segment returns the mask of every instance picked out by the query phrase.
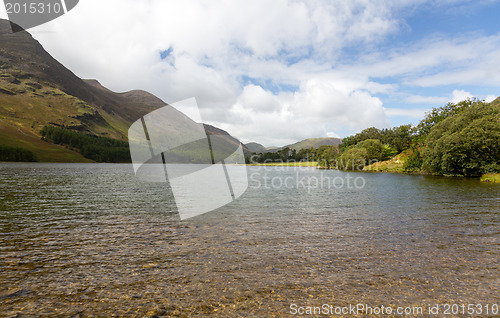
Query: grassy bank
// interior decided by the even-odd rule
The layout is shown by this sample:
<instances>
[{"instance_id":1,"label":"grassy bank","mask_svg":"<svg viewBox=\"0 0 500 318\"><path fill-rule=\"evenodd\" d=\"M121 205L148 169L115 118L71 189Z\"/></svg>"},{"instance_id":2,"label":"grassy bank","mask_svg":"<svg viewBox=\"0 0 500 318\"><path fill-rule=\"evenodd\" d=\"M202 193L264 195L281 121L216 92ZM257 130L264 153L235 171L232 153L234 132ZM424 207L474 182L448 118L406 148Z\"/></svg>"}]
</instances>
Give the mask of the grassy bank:
<instances>
[{"instance_id":1,"label":"grassy bank","mask_svg":"<svg viewBox=\"0 0 500 318\"><path fill-rule=\"evenodd\" d=\"M500 173L488 173L490 174L486 174L482 175L480 180L483 182L500 183Z\"/></svg>"},{"instance_id":2,"label":"grassy bank","mask_svg":"<svg viewBox=\"0 0 500 318\"><path fill-rule=\"evenodd\" d=\"M402 153L388 160L374 163L370 165L364 167L362 171L373 172L382 172L401 173L405 173L404 168L404 163L407 157L406 153Z\"/></svg>"},{"instance_id":3,"label":"grassy bank","mask_svg":"<svg viewBox=\"0 0 500 318\"><path fill-rule=\"evenodd\" d=\"M33 131L25 127L0 119L0 140L3 145L13 147L19 147L31 151L39 162L70 162L74 163L79 162L93 162L92 160L85 158L79 153L66 148L60 145L57 145L43 141L40 135L35 135Z\"/></svg>"},{"instance_id":4,"label":"grassy bank","mask_svg":"<svg viewBox=\"0 0 500 318\"><path fill-rule=\"evenodd\" d=\"M27 162L35 162L37 161L36 157L31 151L18 147L14 147L3 145L0 144L0 161L4 161Z\"/></svg>"},{"instance_id":5,"label":"grassy bank","mask_svg":"<svg viewBox=\"0 0 500 318\"><path fill-rule=\"evenodd\" d=\"M277 162L259 163L255 163L247 164L250 166L272 166L291 167L315 167L317 166L317 162L313 161L301 161L297 162Z\"/></svg>"}]
</instances>

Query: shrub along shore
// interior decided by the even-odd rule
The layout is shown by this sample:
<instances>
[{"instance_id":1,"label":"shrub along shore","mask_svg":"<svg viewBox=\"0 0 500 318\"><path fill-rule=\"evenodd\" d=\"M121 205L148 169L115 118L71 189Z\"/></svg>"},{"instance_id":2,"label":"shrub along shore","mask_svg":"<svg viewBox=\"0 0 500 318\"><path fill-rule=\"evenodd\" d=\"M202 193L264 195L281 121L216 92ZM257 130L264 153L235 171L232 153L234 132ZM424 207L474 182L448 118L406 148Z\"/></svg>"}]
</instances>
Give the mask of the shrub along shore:
<instances>
[{"instance_id":1,"label":"shrub along shore","mask_svg":"<svg viewBox=\"0 0 500 318\"><path fill-rule=\"evenodd\" d=\"M405 125L388 129L368 128L355 135L344 138L340 146L322 146L317 149L303 149L298 152L285 148L273 154L255 154L246 159L252 163L263 163L299 161L315 161L319 168L358 171L387 172L452 176L478 177L483 176L484 181L498 182L500 173L500 97L489 104L473 98L457 103L449 103L442 107L435 108L427 114L417 126Z\"/></svg>"}]
</instances>

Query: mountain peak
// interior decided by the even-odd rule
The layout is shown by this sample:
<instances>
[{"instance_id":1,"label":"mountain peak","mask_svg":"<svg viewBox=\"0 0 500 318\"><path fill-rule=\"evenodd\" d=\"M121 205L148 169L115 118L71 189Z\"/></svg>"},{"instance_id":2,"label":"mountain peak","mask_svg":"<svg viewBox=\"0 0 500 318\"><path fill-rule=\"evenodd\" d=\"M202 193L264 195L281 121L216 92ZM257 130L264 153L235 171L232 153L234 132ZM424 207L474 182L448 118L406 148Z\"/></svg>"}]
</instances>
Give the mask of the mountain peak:
<instances>
[{"instance_id":1,"label":"mountain peak","mask_svg":"<svg viewBox=\"0 0 500 318\"><path fill-rule=\"evenodd\" d=\"M24 35L27 35L31 37L31 35L27 32L21 32L19 31L24 31L21 27L16 24L11 22L8 20L4 19L0 19L0 35L9 34L13 34L13 30L16 30L17 32L24 33Z\"/></svg>"},{"instance_id":2,"label":"mountain peak","mask_svg":"<svg viewBox=\"0 0 500 318\"><path fill-rule=\"evenodd\" d=\"M121 93L114 92L104 86L96 79L83 80L56 60L27 32L13 32L9 21L0 19L0 96L0 138L3 144L14 146L21 145L32 152L42 161L88 160L76 155L72 150L56 145L51 145L40 139L40 130L45 126L57 126L84 133L123 140L127 138L128 127L143 116L163 107L170 108L171 113L175 115L168 119L174 128L186 123L175 119L187 117L152 94L143 90L133 90ZM207 125L205 129L208 134L217 135L217 140L222 141L224 145L230 145L229 150L241 146L238 140L219 128ZM179 129L167 133L180 134Z\"/></svg>"},{"instance_id":3,"label":"mountain peak","mask_svg":"<svg viewBox=\"0 0 500 318\"><path fill-rule=\"evenodd\" d=\"M96 79L84 79L85 82L90 85L94 87L100 88L104 88L104 86Z\"/></svg>"},{"instance_id":4,"label":"mountain peak","mask_svg":"<svg viewBox=\"0 0 500 318\"><path fill-rule=\"evenodd\" d=\"M145 104L157 107L162 107L168 104L156 96L146 91L142 90L132 90L127 92L121 93L125 97L133 99Z\"/></svg>"}]
</instances>

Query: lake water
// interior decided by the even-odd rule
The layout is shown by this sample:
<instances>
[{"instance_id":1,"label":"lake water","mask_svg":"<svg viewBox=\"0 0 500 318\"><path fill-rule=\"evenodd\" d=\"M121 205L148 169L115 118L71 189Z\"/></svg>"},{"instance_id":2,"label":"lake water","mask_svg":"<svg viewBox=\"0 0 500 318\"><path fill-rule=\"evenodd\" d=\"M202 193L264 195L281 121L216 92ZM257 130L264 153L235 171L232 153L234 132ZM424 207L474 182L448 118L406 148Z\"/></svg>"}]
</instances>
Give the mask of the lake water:
<instances>
[{"instance_id":1,"label":"lake water","mask_svg":"<svg viewBox=\"0 0 500 318\"><path fill-rule=\"evenodd\" d=\"M174 199L165 184L146 183L136 179L130 165L92 164L0 164L0 316L95 316L99 317L120 316L197 316L244 317L287 316L308 306L332 305L331 308L360 304L372 306L414 307L440 305L439 317L444 314L445 304L493 306L500 303L500 186L482 183L475 179L445 178L388 174L350 173L301 168L249 167L250 186L243 196L223 208L188 220L178 221ZM396 317L415 316L407 313Z\"/></svg>"}]
</instances>

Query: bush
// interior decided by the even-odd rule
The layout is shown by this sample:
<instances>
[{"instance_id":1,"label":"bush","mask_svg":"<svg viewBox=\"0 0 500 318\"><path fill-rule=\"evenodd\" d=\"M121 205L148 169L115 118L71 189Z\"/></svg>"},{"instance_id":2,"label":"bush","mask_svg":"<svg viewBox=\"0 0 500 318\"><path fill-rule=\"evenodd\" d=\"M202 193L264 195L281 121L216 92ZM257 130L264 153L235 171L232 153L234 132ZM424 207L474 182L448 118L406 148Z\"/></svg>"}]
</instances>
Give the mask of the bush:
<instances>
[{"instance_id":1,"label":"bush","mask_svg":"<svg viewBox=\"0 0 500 318\"><path fill-rule=\"evenodd\" d=\"M99 162L131 162L130 152L129 147L127 142L120 140L104 137L95 136L76 132L65 128L49 126L45 126L41 131L42 139L53 142L51 143L67 146L72 149L76 149L86 158Z\"/></svg>"},{"instance_id":2,"label":"bush","mask_svg":"<svg viewBox=\"0 0 500 318\"><path fill-rule=\"evenodd\" d=\"M386 156L386 149L379 139L369 139L364 141L357 144L356 147L363 148L367 150L367 156L368 160L377 161L382 161L388 159Z\"/></svg>"},{"instance_id":3,"label":"bush","mask_svg":"<svg viewBox=\"0 0 500 318\"><path fill-rule=\"evenodd\" d=\"M421 154L417 147L412 147L411 152L411 153L405 161L403 165L403 171L407 173L416 172L421 170L423 162L423 159Z\"/></svg>"},{"instance_id":4,"label":"bush","mask_svg":"<svg viewBox=\"0 0 500 318\"><path fill-rule=\"evenodd\" d=\"M340 161L340 168L344 170L363 170L364 166L368 164L369 158L367 149L359 147L352 147L342 154Z\"/></svg>"},{"instance_id":5,"label":"bush","mask_svg":"<svg viewBox=\"0 0 500 318\"><path fill-rule=\"evenodd\" d=\"M4 161L27 162L36 162L37 160L34 154L30 151L29 150L18 147L13 147L4 145L0 145L0 161Z\"/></svg>"},{"instance_id":6,"label":"bush","mask_svg":"<svg viewBox=\"0 0 500 318\"><path fill-rule=\"evenodd\" d=\"M460 112L448 117L434 125L430 130L423 153L423 169L434 174L470 176L479 176L484 173L493 172L500 172L500 104L487 104L477 101L467 107L463 107Z\"/></svg>"}]
</instances>

